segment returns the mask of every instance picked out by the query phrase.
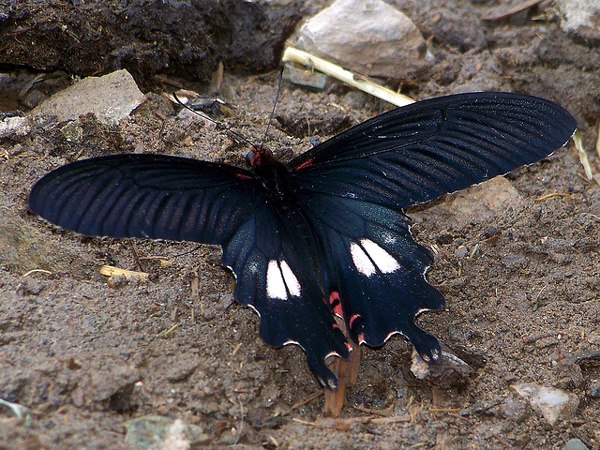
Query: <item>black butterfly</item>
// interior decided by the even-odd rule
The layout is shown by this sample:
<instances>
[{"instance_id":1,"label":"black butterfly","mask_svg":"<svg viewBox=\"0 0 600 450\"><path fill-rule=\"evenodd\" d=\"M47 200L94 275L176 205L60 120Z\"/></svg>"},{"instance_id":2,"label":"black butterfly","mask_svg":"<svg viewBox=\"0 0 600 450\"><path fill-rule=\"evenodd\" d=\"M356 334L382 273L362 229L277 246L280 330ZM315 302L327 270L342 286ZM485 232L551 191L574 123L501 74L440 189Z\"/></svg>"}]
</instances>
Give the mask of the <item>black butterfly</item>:
<instances>
[{"instance_id":1,"label":"black butterfly","mask_svg":"<svg viewBox=\"0 0 600 450\"><path fill-rule=\"evenodd\" d=\"M235 299L260 314L260 335L267 344L276 347L291 343L302 346L311 368L324 386L335 390L338 379L324 362L330 354L348 358L350 346L333 318L335 314L345 321L351 340L378 348L392 335L399 332L411 342L425 361L433 362L441 356L438 340L413 324L415 316L425 310L443 309L444 296L428 283L424 275L433 258L430 252L412 239L408 219L401 209L466 187L543 158L566 143L576 128L576 120L562 107L540 98L508 93L470 93L430 99L387 112L335 136L285 164L276 160L271 151L255 146L247 156L251 170L206 161L151 154L126 154L81 160L55 170L38 181L30 194L30 210L58 225L89 235L172 239L222 245L222 262L236 274Z\"/></svg>"}]
</instances>

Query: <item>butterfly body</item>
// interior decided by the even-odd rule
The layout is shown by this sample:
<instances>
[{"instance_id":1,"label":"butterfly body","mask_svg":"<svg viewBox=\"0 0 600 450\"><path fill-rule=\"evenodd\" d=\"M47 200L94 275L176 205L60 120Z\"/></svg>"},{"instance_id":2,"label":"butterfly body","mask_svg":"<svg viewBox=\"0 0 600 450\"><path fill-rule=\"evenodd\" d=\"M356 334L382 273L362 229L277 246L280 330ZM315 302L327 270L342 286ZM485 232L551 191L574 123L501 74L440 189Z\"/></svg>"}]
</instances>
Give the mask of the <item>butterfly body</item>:
<instances>
[{"instance_id":1,"label":"butterfly body","mask_svg":"<svg viewBox=\"0 0 600 450\"><path fill-rule=\"evenodd\" d=\"M338 380L325 362L333 354L348 359L352 347L336 323L336 316L344 322L350 341L377 347L398 332L407 337L422 357L431 363L440 357L438 340L414 324L414 317L423 311L443 309L444 297L426 281L425 274L433 259L431 253L413 240L403 207L423 202L539 160L564 144L577 126L572 116L554 103L533 97L503 93L478 93L436 98L385 113L334 137L286 163L277 160L271 151L256 145L247 157L251 169L191 159L151 154L126 154L81 160L55 170L36 183L30 197L30 209L53 223L85 234L186 240L223 246L222 262L236 274L235 300L256 310L260 316L260 335L267 344L276 347L292 343L304 348L310 367L324 386L335 390Z\"/></svg>"}]
</instances>

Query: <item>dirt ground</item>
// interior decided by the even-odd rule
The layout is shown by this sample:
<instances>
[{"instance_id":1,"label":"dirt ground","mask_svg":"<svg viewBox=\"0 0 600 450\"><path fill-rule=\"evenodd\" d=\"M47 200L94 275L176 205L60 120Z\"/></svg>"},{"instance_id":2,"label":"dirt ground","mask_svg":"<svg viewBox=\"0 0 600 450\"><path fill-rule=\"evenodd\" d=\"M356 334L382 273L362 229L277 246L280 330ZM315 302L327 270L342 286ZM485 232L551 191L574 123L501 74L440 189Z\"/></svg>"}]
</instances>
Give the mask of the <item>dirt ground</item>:
<instances>
[{"instance_id":1,"label":"dirt ground","mask_svg":"<svg viewBox=\"0 0 600 450\"><path fill-rule=\"evenodd\" d=\"M194 448L285 449L562 449L569 439L578 438L590 449L600 449L600 322L599 271L600 187L587 179L571 143L541 162L514 172L506 177L522 198L508 208L467 216L448 207L454 195L410 211L417 240L433 250L437 258L427 277L448 299L444 312L423 314L418 322L471 365L474 374L460 387L445 389L418 380L410 373L411 347L400 337L393 338L381 349L364 349L359 385L351 389L340 421L323 420L321 388L308 368L301 348L270 349L258 337L256 314L232 302L232 276L220 266L220 248L208 246L182 256L175 256L196 246L192 243L91 238L52 228L27 211L27 197L33 183L49 171L76 158L121 152L142 151L181 155L242 165L248 147L195 117L177 119L175 108L157 93L149 93L148 100L120 125L105 126L89 115L79 119L75 125L40 119L28 135L0 140L0 398L32 408L28 424L0 405L0 449L133 449L125 440L125 422L148 415L179 418L202 429ZM418 2L396 1L428 38L436 61L427 72L403 82L403 92L416 98L482 89L515 91L546 97L567 107L578 120L585 144L593 149L600 110L600 41L583 34L565 34L550 11L521 23L479 21L503 5L472 1ZM323 139L388 107L333 82L327 92L313 92L284 83L267 145L287 158L311 148L311 138ZM219 92L234 112L219 119L254 142L262 141L277 86L277 71L256 75L226 74ZM559 388L578 396L577 411L551 425L510 387L521 381ZM136 253L151 278L146 282L128 282L111 288L98 269L105 264L137 270ZM24 84L35 75L20 67L11 67L16 83ZM162 268L158 259L169 259L170 265ZM593 170L600 169L591 151Z\"/></svg>"}]
</instances>

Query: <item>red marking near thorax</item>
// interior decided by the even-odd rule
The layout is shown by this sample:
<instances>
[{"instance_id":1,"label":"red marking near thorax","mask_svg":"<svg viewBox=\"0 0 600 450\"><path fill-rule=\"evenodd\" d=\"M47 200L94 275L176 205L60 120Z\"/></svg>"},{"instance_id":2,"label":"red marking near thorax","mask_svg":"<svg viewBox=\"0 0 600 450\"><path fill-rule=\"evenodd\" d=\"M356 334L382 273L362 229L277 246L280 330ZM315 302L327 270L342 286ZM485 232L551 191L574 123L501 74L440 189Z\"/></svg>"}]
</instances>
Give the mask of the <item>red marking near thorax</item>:
<instances>
[{"instance_id":1,"label":"red marking near thorax","mask_svg":"<svg viewBox=\"0 0 600 450\"><path fill-rule=\"evenodd\" d=\"M241 179L253 179L253 177L249 175L240 173L236 173L235 176L236 178Z\"/></svg>"},{"instance_id":2,"label":"red marking near thorax","mask_svg":"<svg viewBox=\"0 0 600 450\"><path fill-rule=\"evenodd\" d=\"M309 158L297 167L296 168L295 170L299 170L310 166L312 165L314 160L313 158Z\"/></svg>"}]
</instances>

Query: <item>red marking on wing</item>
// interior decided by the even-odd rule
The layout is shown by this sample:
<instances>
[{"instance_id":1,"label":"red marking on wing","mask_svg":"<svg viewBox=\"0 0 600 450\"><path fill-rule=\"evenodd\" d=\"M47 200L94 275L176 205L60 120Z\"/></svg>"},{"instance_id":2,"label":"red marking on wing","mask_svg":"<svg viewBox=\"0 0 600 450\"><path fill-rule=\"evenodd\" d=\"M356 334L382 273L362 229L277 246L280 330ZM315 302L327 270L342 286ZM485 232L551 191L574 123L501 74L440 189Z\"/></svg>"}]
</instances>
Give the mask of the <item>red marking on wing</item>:
<instances>
[{"instance_id":1,"label":"red marking on wing","mask_svg":"<svg viewBox=\"0 0 600 450\"><path fill-rule=\"evenodd\" d=\"M354 314L350 319L348 323L350 328L352 329L353 327L354 322L361 317L360 314Z\"/></svg>"},{"instance_id":2,"label":"red marking on wing","mask_svg":"<svg viewBox=\"0 0 600 450\"><path fill-rule=\"evenodd\" d=\"M313 158L309 158L297 167L296 167L295 171L308 167L312 165L314 160Z\"/></svg>"},{"instance_id":3,"label":"red marking on wing","mask_svg":"<svg viewBox=\"0 0 600 450\"><path fill-rule=\"evenodd\" d=\"M252 176L240 173L237 173L235 174L236 178L241 179L250 179L254 178Z\"/></svg>"},{"instance_id":4,"label":"red marking on wing","mask_svg":"<svg viewBox=\"0 0 600 450\"><path fill-rule=\"evenodd\" d=\"M344 318L343 313L341 301L339 294L340 293L336 291L332 291L329 298L329 302L330 306L335 314L341 318Z\"/></svg>"}]
</instances>

